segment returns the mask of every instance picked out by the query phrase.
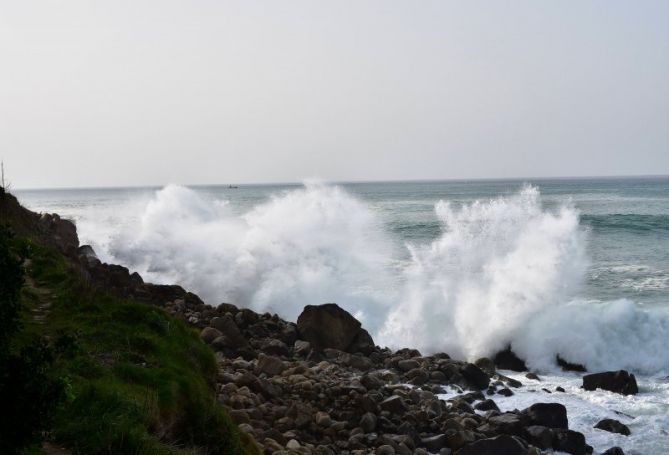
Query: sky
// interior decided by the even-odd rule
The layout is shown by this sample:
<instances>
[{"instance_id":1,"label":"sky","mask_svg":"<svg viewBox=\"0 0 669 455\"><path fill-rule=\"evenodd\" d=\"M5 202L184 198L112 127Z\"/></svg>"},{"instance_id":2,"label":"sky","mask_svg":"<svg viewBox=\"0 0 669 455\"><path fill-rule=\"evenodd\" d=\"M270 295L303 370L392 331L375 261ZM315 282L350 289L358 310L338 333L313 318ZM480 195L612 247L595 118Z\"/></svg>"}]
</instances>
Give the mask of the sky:
<instances>
[{"instance_id":1,"label":"sky","mask_svg":"<svg viewBox=\"0 0 669 455\"><path fill-rule=\"evenodd\" d=\"M350 1L98 0L0 0L0 157L4 160L7 177L15 188L285 182L316 178L333 181L669 174L669 1L491 1Z\"/></svg>"}]
</instances>

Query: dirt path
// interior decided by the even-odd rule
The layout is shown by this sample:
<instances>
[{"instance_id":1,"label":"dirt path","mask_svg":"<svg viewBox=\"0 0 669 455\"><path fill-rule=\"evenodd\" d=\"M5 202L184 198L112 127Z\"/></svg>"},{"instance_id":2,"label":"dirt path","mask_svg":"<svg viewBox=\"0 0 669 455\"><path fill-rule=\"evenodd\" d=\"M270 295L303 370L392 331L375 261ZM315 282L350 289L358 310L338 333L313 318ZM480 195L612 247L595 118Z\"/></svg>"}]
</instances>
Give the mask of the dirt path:
<instances>
[{"instance_id":1,"label":"dirt path","mask_svg":"<svg viewBox=\"0 0 669 455\"><path fill-rule=\"evenodd\" d=\"M31 310L33 319L36 323L42 325L46 323L52 304L52 293L48 290L38 286L32 276L28 273L24 274L25 281L24 286L31 295L35 297L36 303L35 307ZM23 264L25 270L29 271L31 263L30 259L26 259Z\"/></svg>"}]
</instances>

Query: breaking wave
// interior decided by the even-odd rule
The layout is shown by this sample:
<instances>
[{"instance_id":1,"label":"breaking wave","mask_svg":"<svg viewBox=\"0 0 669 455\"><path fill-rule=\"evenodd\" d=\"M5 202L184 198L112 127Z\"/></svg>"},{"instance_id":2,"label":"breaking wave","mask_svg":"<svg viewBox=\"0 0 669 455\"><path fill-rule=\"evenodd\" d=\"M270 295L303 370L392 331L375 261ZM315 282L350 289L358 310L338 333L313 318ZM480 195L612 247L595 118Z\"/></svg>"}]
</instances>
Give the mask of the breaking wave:
<instances>
[{"instance_id":1,"label":"breaking wave","mask_svg":"<svg viewBox=\"0 0 669 455\"><path fill-rule=\"evenodd\" d=\"M669 315L663 310L650 311L630 301L588 302L579 299L579 291L589 265L586 253L587 233L579 223L579 212L568 202L551 212L543 207L538 189L528 186L511 196L456 205L443 200L434 206L440 232L435 240L421 243L399 244L378 212L339 187L309 182L303 188L282 192L242 214L234 212L226 201L209 199L192 189L171 185L160 190L131 220L136 220L113 235L101 255L138 271L150 282L179 283L201 295L209 303L229 302L259 311L271 311L293 321L306 304L336 302L360 318L378 343L394 347L416 347L426 352L444 351L461 358L488 356L509 345L534 368L548 370L554 367L555 354L594 369L626 368L646 372L658 372L669 368L669 355L662 344L669 334Z\"/></svg>"}]
</instances>

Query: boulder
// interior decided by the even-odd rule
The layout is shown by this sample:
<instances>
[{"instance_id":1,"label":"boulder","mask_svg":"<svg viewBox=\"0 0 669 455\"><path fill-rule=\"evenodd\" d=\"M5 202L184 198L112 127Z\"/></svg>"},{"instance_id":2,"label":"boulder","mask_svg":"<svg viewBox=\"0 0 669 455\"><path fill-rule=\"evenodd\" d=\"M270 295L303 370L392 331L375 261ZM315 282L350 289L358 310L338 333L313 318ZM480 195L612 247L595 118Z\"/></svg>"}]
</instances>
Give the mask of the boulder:
<instances>
[{"instance_id":1,"label":"boulder","mask_svg":"<svg viewBox=\"0 0 669 455\"><path fill-rule=\"evenodd\" d=\"M512 436L506 435L502 435L494 438L484 439L479 440L462 448L455 452L455 455L527 455L528 451L527 447L518 439Z\"/></svg>"},{"instance_id":2,"label":"boulder","mask_svg":"<svg viewBox=\"0 0 669 455\"><path fill-rule=\"evenodd\" d=\"M602 455L625 455L623 450L619 447L612 447L605 451Z\"/></svg>"},{"instance_id":3,"label":"boulder","mask_svg":"<svg viewBox=\"0 0 669 455\"><path fill-rule=\"evenodd\" d=\"M638 387L636 381L635 376L624 370L617 371L613 371L591 374L583 376L583 389L590 391L595 390L599 388L605 390L626 395L630 395L638 393Z\"/></svg>"},{"instance_id":4,"label":"boulder","mask_svg":"<svg viewBox=\"0 0 669 455\"><path fill-rule=\"evenodd\" d=\"M567 411L564 405L557 403L536 403L523 411L529 418L532 424L551 428L568 429L568 424Z\"/></svg>"},{"instance_id":5,"label":"boulder","mask_svg":"<svg viewBox=\"0 0 669 455\"><path fill-rule=\"evenodd\" d=\"M465 379L470 386L474 388L479 390L487 388L489 384L490 380L489 376L477 366L471 363L467 363L460 369L460 373Z\"/></svg>"},{"instance_id":6,"label":"boulder","mask_svg":"<svg viewBox=\"0 0 669 455\"><path fill-rule=\"evenodd\" d=\"M362 330L360 322L349 313L334 303L319 305L307 305L299 316L297 322L297 329L301 339L310 343L313 349L320 351L329 348L350 352L352 348L360 349L355 344Z\"/></svg>"},{"instance_id":7,"label":"boulder","mask_svg":"<svg viewBox=\"0 0 669 455\"><path fill-rule=\"evenodd\" d=\"M510 370L520 372L527 371L527 367L524 361L518 357L511 349L512 348L508 347L506 349L497 353L494 357L493 361L497 368Z\"/></svg>"},{"instance_id":8,"label":"boulder","mask_svg":"<svg viewBox=\"0 0 669 455\"><path fill-rule=\"evenodd\" d=\"M614 433L623 434L621 435L629 436L631 433L628 427L622 423L617 420L613 419L603 419L597 423L594 427L595 428Z\"/></svg>"}]
</instances>

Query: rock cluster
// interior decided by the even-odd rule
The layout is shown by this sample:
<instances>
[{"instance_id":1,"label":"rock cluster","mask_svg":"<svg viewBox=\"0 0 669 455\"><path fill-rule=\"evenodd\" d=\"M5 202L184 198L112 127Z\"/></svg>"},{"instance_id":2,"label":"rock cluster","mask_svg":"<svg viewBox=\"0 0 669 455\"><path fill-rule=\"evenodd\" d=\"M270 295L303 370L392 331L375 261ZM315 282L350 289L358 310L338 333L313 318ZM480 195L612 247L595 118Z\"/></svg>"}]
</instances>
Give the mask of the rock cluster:
<instances>
[{"instance_id":1,"label":"rock cluster","mask_svg":"<svg viewBox=\"0 0 669 455\"><path fill-rule=\"evenodd\" d=\"M213 308L206 305L192 305L179 298L166 304L167 310L202 327L201 338L216 351L220 368L218 379L218 400L225 405L242 430L253 436L265 453L288 454L428 454L539 454L552 449L574 454L592 453L581 433L569 430L566 409L558 403L538 403L525 410L501 413L494 401L494 395L508 395L523 384L496 372L492 360L480 358L475 364L453 360L446 353L424 356L417 350L403 349L395 352L377 347L352 316L334 304L307 307L296 325L271 314L260 314L226 304ZM446 385L461 390L459 395L447 401L438 398ZM306 328L311 324L322 324L323 328L315 334Z\"/></svg>"}]
</instances>

